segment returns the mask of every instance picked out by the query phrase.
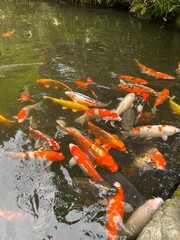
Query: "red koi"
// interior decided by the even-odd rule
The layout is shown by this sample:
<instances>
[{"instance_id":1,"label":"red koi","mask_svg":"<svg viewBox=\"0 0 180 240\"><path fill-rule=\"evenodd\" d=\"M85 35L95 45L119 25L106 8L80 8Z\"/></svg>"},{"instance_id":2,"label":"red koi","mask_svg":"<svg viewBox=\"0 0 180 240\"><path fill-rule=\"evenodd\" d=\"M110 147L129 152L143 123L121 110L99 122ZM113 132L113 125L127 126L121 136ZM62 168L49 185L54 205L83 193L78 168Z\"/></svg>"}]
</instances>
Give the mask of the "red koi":
<instances>
[{"instance_id":1,"label":"red koi","mask_svg":"<svg viewBox=\"0 0 180 240\"><path fill-rule=\"evenodd\" d=\"M124 195L123 190L120 184L121 183L116 182L115 181L114 186L117 187L118 191L116 195L111 197L109 200L109 201L106 213L107 218L106 222L107 236L106 240L115 240L119 239L120 235L120 232L122 227L124 215Z\"/></svg>"},{"instance_id":2,"label":"red koi","mask_svg":"<svg viewBox=\"0 0 180 240\"><path fill-rule=\"evenodd\" d=\"M87 156L78 146L71 143L69 146L72 156L73 156L69 163L70 163L70 166L72 166L77 163L79 166L83 171L85 173L93 179L101 181L104 181L97 171L96 170L94 166Z\"/></svg>"},{"instance_id":3,"label":"red koi","mask_svg":"<svg viewBox=\"0 0 180 240\"><path fill-rule=\"evenodd\" d=\"M30 121L31 122L29 127L29 131L32 136L39 141L43 142L44 147L47 148L52 148L56 151L57 151L61 148L60 147L56 141L49 136L48 136L43 133L39 131L34 129L32 126L32 117Z\"/></svg>"},{"instance_id":4,"label":"red koi","mask_svg":"<svg viewBox=\"0 0 180 240\"><path fill-rule=\"evenodd\" d=\"M162 73L163 72L158 72L150 68L149 68L142 64L136 59L135 60L137 64L141 69L142 72L154 77L154 78L169 79L175 79L175 77L168 74Z\"/></svg>"},{"instance_id":5,"label":"red koi","mask_svg":"<svg viewBox=\"0 0 180 240\"><path fill-rule=\"evenodd\" d=\"M40 108L41 104L41 102L37 103L33 105L30 105L26 106L20 110L16 118L17 118L19 123L21 123L28 118L28 116L31 110L34 109L38 110Z\"/></svg>"},{"instance_id":6,"label":"red koi","mask_svg":"<svg viewBox=\"0 0 180 240\"><path fill-rule=\"evenodd\" d=\"M64 160L65 156L64 157L63 153L47 150L43 150L39 151L23 152L10 152L8 155L12 157L18 158L20 157L36 159L40 158L50 161L59 161Z\"/></svg>"},{"instance_id":7,"label":"red koi","mask_svg":"<svg viewBox=\"0 0 180 240\"><path fill-rule=\"evenodd\" d=\"M88 156L93 162L99 166L105 167L107 169L113 172L117 171L118 170L118 166L110 154L102 147L97 144L92 140L83 134L75 128L69 127L65 127L65 122L61 120L56 120L56 121L64 131L69 133L71 137L75 140L77 145L81 148L84 153L88 155Z\"/></svg>"},{"instance_id":8,"label":"red koi","mask_svg":"<svg viewBox=\"0 0 180 240\"><path fill-rule=\"evenodd\" d=\"M152 148L148 150L147 153L147 155L148 153L152 161L153 166L158 169L165 170L166 166L166 161L163 156L159 151L157 148Z\"/></svg>"},{"instance_id":9,"label":"red koi","mask_svg":"<svg viewBox=\"0 0 180 240\"><path fill-rule=\"evenodd\" d=\"M9 36L13 34L14 34L15 30L14 28L14 30L6 32L0 35L3 37Z\"/></svg>"},{"instance_id":10,"label":"red koi","mask_svg":"<svg viewBox=\"0 0 180 240\"><path fill-rule=\"evenodd\" d=\"M161 104L168 98L169 94L169 90L168 89L164 89L164 90L160 92L155 101L153 108L151 109L153 114L155 114L157 110L157 106L159 106Z\"/></svg>"},{"instance_id":11,"label":"red koi","mask_svg":"<svg viewBox=\"0 0 180 240\"><path fill-rule=\"evenodd\" d=\"M143 84L147 84L150 83L146 80L140 78L132 77L134 76L124 75L119 75L112 72L111 73L112 77L124 80L125 81L137 84L141 84L139 85Z\"/></svg>"},{"instance_id":12,"label":"red koi","mask_svg":"<svg viewBox=\"0 0 180 240\"><path fill-rule=\"evenodd\" d=\"M29 101L33 102L33 99L32 101L31 96L27 87L25 87L25 89L21 94L19 99L17 100L20 100L22 102L29 102Z\"/></svg>"},{"instance_id":13,"label":"red koi","mask_svg":"<svg viewBox=\"0 0 180 240\"><path fill-rule=\"evenodd\" d=\"M103 145L103 147L107 150L109 150L111 148L122 151L126 151L126 148L123 142L119 139L117 135L112 134L98 127L92 123L93 122L88 121L88 125L91 133L96 136L96 143L100 145L104 144Z\"/></svg>"},{"instance_id":14,"label":"red koi","mask_svg":"<svg viewBox=\"0 0 180 240\"><path fill-rule=\"evenodd\" d=\"M123 120L121 118L115 111L106 109L102 109L94 108L95 109L90 109L85 112L85 114L84 114L80 117L75 120L75 122L80 123L82 126L88 117L88 119L93 118L100 119L106 121L119 121Z\"/></svg>"}]
</instances>

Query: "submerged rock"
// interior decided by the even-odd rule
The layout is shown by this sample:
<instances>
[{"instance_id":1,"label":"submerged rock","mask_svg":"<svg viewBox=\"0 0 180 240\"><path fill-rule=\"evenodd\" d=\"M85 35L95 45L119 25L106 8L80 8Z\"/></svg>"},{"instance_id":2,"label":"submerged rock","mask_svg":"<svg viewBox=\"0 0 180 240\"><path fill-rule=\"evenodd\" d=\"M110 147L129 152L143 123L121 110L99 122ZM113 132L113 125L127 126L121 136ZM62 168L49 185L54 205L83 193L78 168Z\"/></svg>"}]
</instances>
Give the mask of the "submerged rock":
<instances>
[{"instance_id":1,"label":"submerged rock","mask_svg":"<svg viewBox=\"0 0 180 240\"><path fill-rule=\"evenodd\" d=\"M137 240L148 240L160 239L167 240L179 240L180 238L180 186L179 184L178 188L173 195L171 199L166 200L165 203L159 210L152 218L151 220L143 230L139 236L138 236Z\"/></svg>"}]
</instances>

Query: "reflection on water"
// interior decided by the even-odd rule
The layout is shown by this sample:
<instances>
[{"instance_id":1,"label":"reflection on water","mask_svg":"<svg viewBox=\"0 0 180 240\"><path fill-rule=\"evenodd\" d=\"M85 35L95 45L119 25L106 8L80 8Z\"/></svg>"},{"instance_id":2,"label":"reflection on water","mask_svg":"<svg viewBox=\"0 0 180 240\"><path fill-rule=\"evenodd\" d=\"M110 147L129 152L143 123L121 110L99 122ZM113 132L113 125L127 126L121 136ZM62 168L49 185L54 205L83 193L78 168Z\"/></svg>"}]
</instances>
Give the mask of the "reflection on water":
<instances>
[{"instance_id":1,"label":"reflection on water","mask_svg":"<svg viewBox=\"0 0 180 240\"><path fill-rule=\"evenodd\" d=\"M141 77L149 80L150 86L160 91L164 88L169 88L171 96L176 95L176 101L180 103L179 92L179 77L171 81L165 81L153 79L142 74L134 62L134 58L138 59L144 64L154 69L174 75L180 55L179 48L180 35L170 26L162 26L158 23L134 19L125 12L108 9L97 9L76 7L65 4L59 4L55 1L1 0L0 5L0 97L0 114L11 119L27 104L17 101L25 86L27 86L35 102L41 101L43 95L50 95L54 97L65 98L63 90L47 89L35 82L37 78L49 78L64 81L76 91L82 91L73 84L73 80L91 77L93 81L106 86L116 85L119 81L110 77L111 70L116 73ZM68 146L73 140L67 135L63 135L57 127L55 120L59 118L64 119L68 126L75 126L74 119L81 115L62 108L50 102L43 101L43 107L38 111L33 111L33 117L38 125L38 129L60 142L61 150L66 157L64 162L50 164L44 161L37 161L21 159L13 159L7 156L8 151L29 151L34 149L34 143L30 137L28 129L29 125L28 121L8 127L2 124L0 126L1 133L0 140L0 190L1 194L0 203L0 209L24 214L23 219L13 222L0 217L0 234L3 239L42 239L65 239L82 240L91 239L105 239L105 207L96 203L92 203L81 198L78 189L74 188L72 177L84 177L78 167L69 168L68 163L70 156ZM180 170L180 156L176 146L178 137L174 136L163 142L160 138L147 142L143 140L143 146L147 145L157 147L167 160L167 168L176 171ZM161 106L156 118L144 120L143 124L158 124L167 123L179 127L179 116L172 113L167 101ZM126 143L130 151L139 153L143 148L141 140L132 141L128 139ZM161 189L157 191L145 191L141 192L143 199L147 199L156 193L165 197L167 194ZM14 30L13 34L2 38L1 34ZM82 132L87 134L87 129L76 125ZM138 180L135 176L132 181L135 186L139 184ZM103 102L107 102L106 96L99 96ZM176 151L171 151L171 143L173 147ZM169 181L173 179L170 172ZM35 63L44 63L39 65Z\"/></svg>"}]
</instances>

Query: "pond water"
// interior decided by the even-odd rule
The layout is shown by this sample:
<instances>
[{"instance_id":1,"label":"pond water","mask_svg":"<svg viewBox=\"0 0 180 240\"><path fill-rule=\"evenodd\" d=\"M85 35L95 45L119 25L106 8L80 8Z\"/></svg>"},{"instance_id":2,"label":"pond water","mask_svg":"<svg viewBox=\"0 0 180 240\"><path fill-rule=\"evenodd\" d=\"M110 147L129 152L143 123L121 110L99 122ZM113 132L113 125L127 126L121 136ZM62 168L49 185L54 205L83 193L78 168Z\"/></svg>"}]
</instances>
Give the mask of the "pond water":
<instances>
[{"instance_id":1,"label":"pond water","mask_svg":"<svg viewBox=\"0 0 180 240\"><path fill-rule=\"evenodd\" d=\"M14 240L29 239L59 239L67 240L106 239L105 231L106 207L95 202L91 203L92 193L83 198L83 193L74 187L72 182L74 177L81 178L86 177L77 166L70 168L68 164L71 157L68 145L75 141L67 135L62 134L56 123L57 118L63 119L69 126L73 126L88 135L87 126L82 127L73 121L82 114L63 109L59 106L49 101L43 100L43 95L49 95L56 98L62 98L68 100L63 90L44 87L35 81L39 78L50 78L64 82L74 90L91 96L90 92L85 92L72 82L76 79L84 80L89 77L98 84L110 87L118 84L118 80L110 77L112 71L119 74L136 76L149 80L149 86L159 91L168 88L171 96L176 95L176 101L180 103L180 78L175 73L180 54L180 34L171 25L132 18L126 11L107 9L97 9L85 7L77 7L53 1L0 0L0 9L0 114L10 119L17 115L20 110L30 103L21 103L17 99L27 86L35 102L42 101L41 109L31 112L39 130L56 139L61 147L60 151L65 155L65 161L49 164L45 161L37 161L29 159L7 157L7 152L34 151L34 142L29 135L29 120L22 123L16 123L9 127L1 123L0 128L1 133L0 138L0 211L20 212L20 216L13 221L8 221L4 218L0 218L0 235L2 239ZM157 147L167 161L167 173L160 174L157 181L157 174L152 180L149 173L149 181L140 182L139 174L131 176L121 170L121 165L119 171L138 189L144 201L155 196L161 196L166 200L177 179L171 181L172 175L180 171L180 155L178 147L171 148L175 140L178 146L179 135L177 134L164 141L160 138L148 141L124 139L128 152L139 153L147 146ZM139 123L143 125L152 124L169 124L180 128L179 115L172 113L168 100L160 106L155 117L146 119ZM168 73L175 76L175 80L158 80L143 74L135 63L134 58L139 59L142 63L158 71ZM112 100L110 107L116 109L118 101L105 93L97 96L103 103ZM107 124L103 124L102 127L116 134L121 134ZM3 37L2 33L15 30L13 34ZM121 153L117 152L116 159L121 158ZM106 174L113 178L113 174L107 172ZM123 189L128 193L129 189Z\"/></svg>"}]
</instances>

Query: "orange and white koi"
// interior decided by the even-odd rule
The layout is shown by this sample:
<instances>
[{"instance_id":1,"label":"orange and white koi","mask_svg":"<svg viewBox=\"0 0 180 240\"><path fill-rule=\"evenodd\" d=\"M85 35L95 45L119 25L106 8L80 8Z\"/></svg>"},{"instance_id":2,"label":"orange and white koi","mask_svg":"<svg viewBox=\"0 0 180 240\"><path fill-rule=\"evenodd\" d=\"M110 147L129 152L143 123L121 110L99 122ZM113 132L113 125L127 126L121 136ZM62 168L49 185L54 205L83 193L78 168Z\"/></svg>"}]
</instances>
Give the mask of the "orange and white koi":
<instances>
[{"instance_id":1,"label":"orange and white koi","mask_svg":"<svg viewBox=\"0 0 180 240\"><path fill-rule=\"evenodd\" d=\"M149 98L149 93L141 93L143 94L138 94L137 100L135 106L137 110L137 114L138 113L136 117L136 124L140 118L141 117L143 113L143 109L145 105L146 103L147 105L148 96Z\"/></svg>"},{"instance_id":2,"label":"orange and white koi","mask_svg":"<svg viewBox=\"0 0 180 240\"><path fill-rule=\"evenodd\" d=\"M88 126L90 130L90 131L94 136L95 134L96 139L96 143L100 145L104 144L103 145L103 147L107 150L109 150L111 148L121 151L126 151L126 148L123 142L119 139L117 135L112 134L98 127L92 123L93 122L88 121Z\"/></svg>"},{"instance_id":3,"label":"orange and white koi","mask_svg":"<svg viewBox=\"0 0 180 240\"><path fill-rule=\"evenodd\" d=\"M47 135L43 133L38 130L34 129L32 126L32 117L30 120L29 132L31 135L32 136L37 140L35 144L35 146L40 147L41 145L40 146L41 141L43 143L43 147L47 149L51 148L56 151L58 151L60 148L59 144L53 139L49 136L47 136Z\"/></svg>"},{"instance_id":4,"label":"orange and white koi","mask_svg":"<svg viewBox=\"0 0 180 240\"><path fill-rule=\"evenodd\" d=\"M75 128L64 126L66 125L64 121L60 120L56 120L56 121L64 131L69 133L72 138L76 141L76 143L82 150L96 165L104 167L110 171L115 172L118 170L118 166L110 154L104 148L97 144L92 140L83 134Z\"/></svg>"},{"instance_id":5,"label":"orange and white koi","mask_svg":"<svg viewBox=\"0 0 180 240\"><path fill-rule=\"evenodd\" d=\"M123 223L124 213L124 195L123 190L120 184L121 183L115 182L114 185L118 190L117 194L114 196L110 197L109 202L107 208L106 214L107 220L106 220L107 238L105 239L110 240L117 240L119 239Z\"/></svg>"},{"instance_id":6,"label":"orange and white koi","mask_svg":"<svg viewBox=\"0 0 180 240\"><path fill-rule=\"evenodd\" d=\"M28 117L30 113L30 111L34 109L39 110L41 106L41 104L43 103L39 102L38 103L31 105L26 106L20 110L18 114L15 118L17 118L19 123L25 122L23 121L26 120Z\"/></svg>"},{"instance_id":7,"label":"orange and white koi","mask_svg":"<svg viewBox=\"0 0 180 240\"><path fill-rule=\"evenodd\" d=\"M96 170L94 166L85 153L76 145L71 143L69 146L71 153L73 157L71 159L69 163L70 166L72 166L76 164L78 164L81 169L82 169L84 173L91 177L93 179L101 181L105 181L103 179Z\"/></svg>"},{"instance_id":8,"label":"orange and white koi","mask_svg":"<svg viewBox=\"0 0 180 240\"><path fill-rule=\"evenodd\" d=\"M64 89L69 89L67 90L72 91L72 89L64 83L60 81L56 80L48 79L37 79L36 81L41 84L45 86L47 88L51 87L50 86L54 88L55 89L63 88Z\"/></svg>"},{"instance_id":9,"label":"orange and white koi","mask_svg":"<svg viewBox=\"0 0 180 240\"><path fill-rule=\"evenodd\" d=\"M114 86L114 88L122 91L136 93L142 94L146 93L147 94L151 94L157 96L158 94L158 92L151 88L143 85L141 85L130 83L126 83L122 80L120 80L120 84L116 86Z\"/></svg>"},{"instance_id":10,"label":"orange and white koi","mask_svg":"<svg viewBox=\"0 0 180 240\"><path fill-rule=\"evenodd\" d=\"M22 102L29 102L29 101L33 102L34 100L31 99L31 96L27 87L23 88L25 89L21 94L19 99L18 100Z\"/></svg>"},{"instance_id":11,"label":"orange and white koi","mask_svg":"<svg viewBox=\"0 0 180 240\"><path fill-rule=\"evenodd\" d=\"M98 107L96 108L101 107L99 108L107 106L109 103L106 104L96 100L78 92L68 91L66 91L65 94L75 102L82 104L89 107Z\"/></svg>"},{"instance_id":12,"label":"orange and white koi","mask_svg":"<svg viewBox=\"0 0 180 240\"><path fill-rule=\"evenodd\" d=\"M27 214L21 212L17 212L8 210L0 210L0 216L5 219L11 222L16 223L19 221L24 220L27 216Z\"/></svg>"},{"instance_id":13,"label":"orange and white koi","mask_svg":"<svg viewBox=\"0 0 180 240\"><path fill-rule=\"evenodd\" d=\"M145 73L149 75L154 77L154 78L169 79L175 79L175 77L168 74L162 73L163 72L158 72L150 68L149 68L142 64L136 59L135 60L137 64L140 68L143 74L144 73Z\"/></svg>"},{"instance_id":14,"label":"orange and white koi","mask_svg":"<svg viewBox=\"0 0 180 240\"><path fill-rule=\"evenodd\" d=\"M153 167L157 169L165 170L166 166L166 161L162 154L161 154L157 148L151 148L147 151L147 155L148 153L152 161Z\"/></svg>"},{"instance_id":15,"label":"orange and white koi","mask_svg":"<svg viewBox=\"0 0 180 240\"><path fill-rule=\"evenodd\" d=\"M119 75L112 72L111 71L111 76L114 78L123 79L121 80L129 82L139 84L141 85L142 84L146 84L150 83L146 80L140 78L132 77L134 76L123 75Z\"/></svg>"},{"instance_id":16,"label":"orange and white koi","mask_svg":"<svg viewBox=\"0 0 180 240\"><path fill-rule=\"evenodd\" d=\"M15 32L15 28L14 30L6 32L0 35L3 37L6 37L11 35Z\"/></svg>"},{"instance_id":17,"label":"orange and white koi","mask_svg":"<svg viewBox=\"0 0 180 240\"><path fill-rule=\"evenodd\" d=\"M106 109L102 109L94 108L95 109L90 109L85 112L85 114L84 114L75 120L75 122L80 123L82 126L88 117L88 119L94 118L99 119L97 120L112 121L121 121L121 118L115 111Z\"/></svg>"},{"instance_id":18,"label":"orange and white koi","mask_svg":"<svg viewBox=\"0 0 180 240\"><path fill-rule=\"evenodd\" d=\"M20 158L20 157L36 159L42 158L42 159L50 161L60 161L64 160L65 156L64 157L63 153L54 151L46 150L42 150L40 151L21 152L10 152L9 151L8 156L16 158Z\"/></svg>"},{"instance_id":19,"label":"orange and white koi","mask_svg":"<svg viewBox=\"0 0 180 240\"><path fill-rule=\"evenodd\" d=\"M82 104L71 101L63 100L64 99L59 99L48 96L43 96L44 99L48 99L58 104L62 105L62 108L65 109L69 108L72 109L73 112L82 111L86 111L90 109L86 106Z\"/></svg>"},{"instance_id":20,"label":"orange and white koi","mask_svg":"<svg viewBox=\"0 0 180 240\"><path fill-rule=\"evenodd\" d=\"M138 137L141 138L145 138L147 140L158 137L160 137L165 141L167 140L168 136L174 135L176 133L180 132L180 129L176 127L169 125L149 125L145 126L142 126L134 128L128 132L124 132L122 133L126 136Z\"/></svg>"},{"instance_id":21,"label":"orange and white koi","mask_svg":"<svg viewBox=\"0 0 180 240\"><path fill-rule=\"evenodd\" d=\"M157 97L154 104L152 109L151 109L153 114L155 114L157 110L157 106L159 106L161 104L168 98L169 94L169 90L167 89L165 89L161 91Z\"/></svg>"},{"instance_id":22,"label":"orange and white koi","mask_svg":"<svg viewBox=\"0 0 180 240\"><path fill-rule=\"evenodd\" d=\"M86 82L81 81L77 80L74 81L75 84L79 87L85 90L89 89L88 88L88 84L92 84L93 82L91 78L87 78L86 81Z\"/></svg>"},{"instance_id":23,"label":"orange and white koi","mask_svg":"<svg viewBox=\"0 0 180 240\"><path fill-rule=\"evenodd\" d=\"M4 125L11 126L14 122L15 124L15 121L7 119L7 118L2 115L0 115L0 122L6 124Z\"/></svg>"}]
</instances>

